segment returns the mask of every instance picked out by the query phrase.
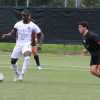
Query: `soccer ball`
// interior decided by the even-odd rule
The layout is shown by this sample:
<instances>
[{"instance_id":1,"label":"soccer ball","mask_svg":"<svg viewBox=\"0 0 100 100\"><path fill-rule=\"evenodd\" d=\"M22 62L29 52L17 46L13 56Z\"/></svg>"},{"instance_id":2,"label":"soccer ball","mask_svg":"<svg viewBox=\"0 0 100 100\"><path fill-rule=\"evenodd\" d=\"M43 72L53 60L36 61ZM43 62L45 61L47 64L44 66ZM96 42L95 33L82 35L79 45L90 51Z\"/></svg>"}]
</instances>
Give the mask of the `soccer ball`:
<instances>
[{"instance_id":1,"label":"soccer ball","mask_svg":"<svg viewBox=\"0 0 100 100\"><path fill-rule=\"evenodd\" d=\"M0 73L0 81L3 81L4 79L4 74L2 73Z\"/></svg>"}]
</instances>

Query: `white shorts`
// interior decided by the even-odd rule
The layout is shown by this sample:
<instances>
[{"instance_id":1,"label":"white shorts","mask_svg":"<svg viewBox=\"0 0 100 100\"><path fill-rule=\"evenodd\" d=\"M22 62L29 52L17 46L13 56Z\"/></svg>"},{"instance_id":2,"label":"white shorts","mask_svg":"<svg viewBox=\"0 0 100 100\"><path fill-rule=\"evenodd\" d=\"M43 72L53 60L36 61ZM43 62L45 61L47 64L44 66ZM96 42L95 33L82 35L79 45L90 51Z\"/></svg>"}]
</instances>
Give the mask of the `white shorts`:
<instances>
[{"instance_id":1,"label":"white shorts","mask_svg":"<svg viewBox=\"0 0 100 100\"><path fill-rule=\"evenodd\" d=\"M11 58L13 58L17 59L27 51L32 52L32 46L30 44L26 44L24 45L17 45L15 46L11 55Z\"/></svg>"}]
</instances>

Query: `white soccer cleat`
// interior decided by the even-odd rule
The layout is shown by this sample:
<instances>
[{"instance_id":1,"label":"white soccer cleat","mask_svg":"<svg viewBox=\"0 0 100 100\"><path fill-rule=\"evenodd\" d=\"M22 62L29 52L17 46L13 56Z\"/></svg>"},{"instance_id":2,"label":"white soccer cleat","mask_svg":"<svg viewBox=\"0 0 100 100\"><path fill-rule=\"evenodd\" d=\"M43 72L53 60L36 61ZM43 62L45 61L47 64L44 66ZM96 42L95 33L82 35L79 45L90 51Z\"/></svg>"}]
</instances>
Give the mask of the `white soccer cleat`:
<instances>
[{"instance_id":1,"label":"white soccer cleat","mask_svg":"<svg viewBox=\"0 0 100 100\"><path fill-rule=\"evenodd\" d=\"M20 74L18 78L19 81L23 81L24 77L24 74Z\"/></svg>"},{"instance_id":2,"label":"white soccer cleat","mask_svg":"<svg viewBox=\"0 0 100 100\"><path fill-rule=\"evenodd\" d=\"M43 69L42 66L37 66L38 71L39 70L42 70Z\"/></svg>"},{"instance_id":3,"label":"white soccer cleat","mask_svg":"<svg viewBox=\"0 0 100 100\"><path fill-rule=\"evenodd\" d=\"M2 73L0 73L0 82L4 80L4 74Z\"/></svg>"}]
</instances>

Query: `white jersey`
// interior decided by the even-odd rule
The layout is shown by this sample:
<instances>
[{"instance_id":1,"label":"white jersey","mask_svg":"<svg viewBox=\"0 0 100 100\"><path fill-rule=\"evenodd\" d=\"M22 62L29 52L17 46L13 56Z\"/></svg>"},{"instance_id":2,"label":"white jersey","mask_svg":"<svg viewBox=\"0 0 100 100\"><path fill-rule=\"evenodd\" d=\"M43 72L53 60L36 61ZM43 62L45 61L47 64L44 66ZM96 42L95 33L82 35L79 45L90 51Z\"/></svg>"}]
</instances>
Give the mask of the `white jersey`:
<instances>
[{"instance_id":1,"label":"white jersey","mask_svg":"<svg viewBox=\"0 0 100 100\"><path fill-rule=\"evenodd\" d=\"M40 33L41 31L39 27L34 23L32 21L29 23L28 24L24 24L22 20L18 22L14 25L15 30L16 28L17 30L17 40L16 41L17 45L24 44L30 44L31 42L31 38L32 32L36 33Z\"/></svg>"}]
</instances>

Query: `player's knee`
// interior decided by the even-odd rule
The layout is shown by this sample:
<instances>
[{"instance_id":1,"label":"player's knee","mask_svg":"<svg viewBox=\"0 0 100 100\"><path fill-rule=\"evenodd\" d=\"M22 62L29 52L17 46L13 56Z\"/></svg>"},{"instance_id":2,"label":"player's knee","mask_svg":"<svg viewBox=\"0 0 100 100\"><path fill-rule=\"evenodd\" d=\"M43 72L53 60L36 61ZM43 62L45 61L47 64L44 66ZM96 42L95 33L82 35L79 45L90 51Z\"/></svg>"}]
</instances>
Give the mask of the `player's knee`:
<instances>
[{"instance_id":1,"label":"player's knee","mask_svg":"<svg viewBox=\"0 0 100 100\"><path fill-rule=\"evenodd\" d=\"M90 68L90 71L91 73L95 71L94 70L93 68Z\"/></svg>"},{"instance_id":2,"label":"player's knee","mask_svg":"<svg viewBox=\"0 0 100 100\"><path fill-rule=\"evenodd\" d=\"M14 59L12 58L11 60L11 64L16 64L16 63L18 59Z\"/></svg>"},{"instance_id":3,"label":"player's knee","mask_svg":"<svg viewBox=\"0 0 100 100\"><path fill-rule=\"evenodd\" d=\"M30 60L30 56L26 56L25 58L24 56L24 60Z\"/></svg>"},{"instance_id":4,"label":"player's knee","mask_svg":"<svg viewBox=\"0 0 100 100\"><path fill-rule=\"evenodd\" d=\"M96 72L97 66L91 66L90 69L91 74L97 73Z\"/></svg>"},{"instance_id":5,"label":"player's knee","mask_svg":"<svg viewBox=\"0 0 100 100\"><path fill-rule=\"evenodd\" d=\"M40 56L37 54L35 54L34 56L34 60L35 59Z\"/></svg>"},{"instance_id":6,"label":"player's knee","mask_svg":"<svg viewBox=\"0 0 100 100\"><path fill-rule=\"evenodd\" d=\"M90 70L90 72L93 76L95 72L92 70Z\"/></svg>"},{"instance_id":7,"label":"player's knee","mask_svg":"<svg viewBox=\"0 0 100 100\"><path fill-rule=\"evenodd\" d=\"M38 53L38 52L37 48L33 47L35 48L32 48L32 51L33 55L37 55Z\"/></svg>"},{"instance_id":8,"label":"player's knee","mask_svg":"<svg viewBox=\"0 0 100 100\"><path fill-rule=\"evenodd\" d=\"M31 56L31 52L28 51L23 54L25 56L23 57Z\"/></svg>"},{"instance_id":9,"label":"player's knee","mask_svg":"<svg viewBox=\"0 0 100 100\"><path fill-rule=\"evenodd\" d=\"M38 52L34 52L33 55L36 56L38 55Z\"/></svg>"}]
</instances>

